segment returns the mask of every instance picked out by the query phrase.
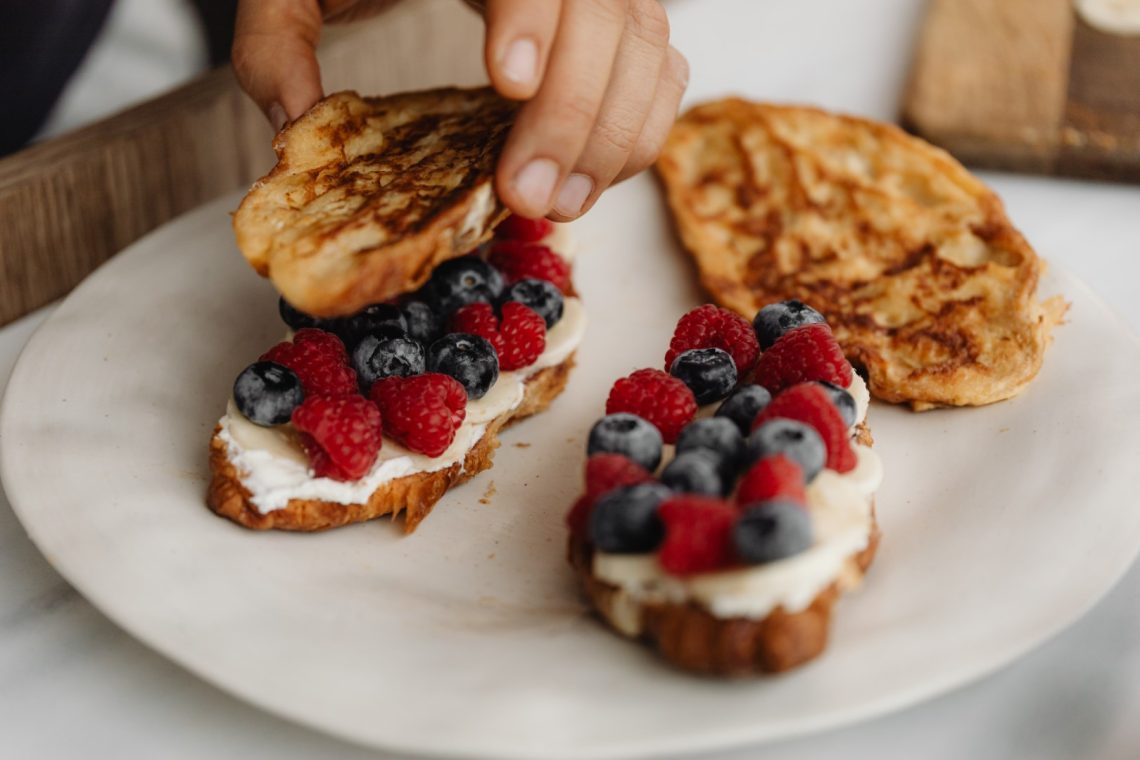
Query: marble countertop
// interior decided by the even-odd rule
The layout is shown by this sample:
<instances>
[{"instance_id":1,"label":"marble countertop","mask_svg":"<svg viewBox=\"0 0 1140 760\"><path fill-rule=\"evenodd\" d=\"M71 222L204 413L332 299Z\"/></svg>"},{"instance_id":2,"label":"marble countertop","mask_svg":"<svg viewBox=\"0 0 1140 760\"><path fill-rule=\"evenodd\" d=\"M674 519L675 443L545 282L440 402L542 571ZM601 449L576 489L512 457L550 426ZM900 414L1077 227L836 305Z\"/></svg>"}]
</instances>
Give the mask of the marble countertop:
<instances>
[{"instance_id":1,"label":"marble countertop","mask_svg":"<svg viewBox=\"0 0 1140 760\"><path fill-rule=\"evenodd\" d=\"M381 756L274 718L206 684L143 646L88 604L51 567L30 542L0 492L0 697L1 755L9 757L139 757L348 758ZM1136 564L1109 595L1072 628L1012 665L966 688L889 716L810 737L712 756L718 758L886 758L1011 758L1108 760L1140 757L1140 569ZM858 3L809 0L794 3L706 2L703 9L725 13L745 6L766 29L802 28L816 18L837 44L829 45L816 34L802 45L794 35L768 34L757 39L770 50L754 54L802 62L767 75L761 90L771 97L811 101L886 118L894 115L921 3L914 0L862 0ZM988 174L984 176L1005 197L1012 218L1045 257L1079 275L1140 333L1140 187ZM698 0L668 2L677 43L683 51L717 29L717 24L699 24ZM4 385L20 350L50 307L0 330L0 385ZM693 88L698 97L712 90L695 60Z\"/></svg>"}]
</instances>

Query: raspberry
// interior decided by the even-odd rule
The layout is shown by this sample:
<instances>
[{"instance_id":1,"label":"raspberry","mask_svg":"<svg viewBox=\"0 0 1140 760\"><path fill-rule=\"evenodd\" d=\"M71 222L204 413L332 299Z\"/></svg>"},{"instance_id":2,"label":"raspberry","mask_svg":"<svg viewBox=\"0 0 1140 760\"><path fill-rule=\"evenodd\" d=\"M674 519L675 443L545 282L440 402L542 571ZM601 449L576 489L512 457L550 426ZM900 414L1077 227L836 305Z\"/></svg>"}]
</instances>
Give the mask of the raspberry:
<instances>
[{"instance_id":1,"label":"raspberry","mask_svg":"<svg viewBox=\"0 0 1140 760\"><path fill-rule=\"evenodd\" d=\"M658 515L665 526L665 538L658 555L658 561L665 571L675 575L687 575L721 569L734 563L731 535L732 527L738 516L738 511L731 505L719 499L690 495L675 497L663 503L658 510Z\"/></svg>"},{"instance_id":2,"label":"raspberry","mask_svg":"<svg viewBox=\"0 0 1140 760\"><path fill-rule=\"evenodd\" d=\"M589 523L595 500L587 495L582 495L574 504L566 516L566 524L572 536L585 539L589 537Z\"/></svg>"},{"instance_id":3,"label":"raspberry","mask_svg":"<svg viewBox=\"0 0 1140 760\"><path fill-rule=\"evenodd\" d=\"M626 412L639 416L657 427L666 443L674 443L683 427L692 420L697 410L696 400L691 390L681 381L664 372L654 369L641 369L614 383L605 406L607 415L622 412Z\"/></svg>"},{"instance_id":4,"label":"raspberry","mask_svg":"<svg viewBox=\"0 0 1140 760\"><path fill-rule=\"evenodd\" d=\"M826 467L839 472L848 472L856 466L856 456L850 444L848 431L841 414L824 388L818 384L809 382L796 385L779 394L757 417L753 424L753 431L768 419L779 418L793 419L809 425L817 430L827 449Z\"/></svg>"},{"instance_id":5,"label":"raspberry","mask_svg":"<svg viewBox=\"0 0 1140 760\"><path fill-rule=\"evenodd\" d=\"M554 223L545 218L531 219L513 214L503 221L496 230L496 234L499 238L529 242L538 242L552 233L554 229Z\"/></svg>"},{"instance_id":6,"label":"raspberry","mask_svg":"<svg viewBox=\"0 0 1140 760\"><path fill-rule=\"evenodd\" d=\"M547 246L515 240L504 240L493 243L488 261L493 266L500 270L508 284L524 279L532 278L549 281L565 293L570 289L570 265Z\"/></svg>"},{"instance_id":7,"label":"raspberry","mask_svg":"<svg viewBox=\"0 0 1140 760\"><path fill-rule=\"evenodd\" d=\"M409 449L433 457L441 455L451 444L465 416L467 396L463 386L453 378L439 373L426 373L409 377L393 376L379 380L373 385L370 395L379 407L382 415L384 433Z\"/></svg>"},{"instance_id":8,"label":"raspberry","mask_svg":"<svg viewBox=\"0 0 1140 760\"><path fill-rule=\"evenodd\" d=\"M330 397L310 396L292 413L292 423L302 433L301 440L316 476L341 480L355 480L365 475L375 461L382 444L381 429L381 413L374 403L359 396Z\"/></svg>"},{"instance_id":9,"label":"raspberry","mask_svg":"<svg viewBox=\"0 0 1140 760\"><path fill-rule=\"evenodd\" d=\"M299 378L306 395L337 397L349 396L358 394L357 378L353 369L349 367L347 353L341 340L331 333L313 328L304 328L296 332L292 342L283 342L276 345L260 357L260 361L272 361L287 367L295 372Z\"/></svg>"},{"instance_id":10,"label":"raspberry","mask_svg":"<svg viewBox=\"0 0 1140 760\"><path fill-rule=\"evenodd\" d=\"M784 334L762 355L757 363L754 377L756 382L766 388L774 395L795 384L808 381L821 381L830 382L845 388L851 385L853 374L851 366L844 356L829 327L825 324L816 323L799 327Z\"/></svg>"},{"instance_id":11,"label":"raspberry","mask_svg":"<svg viewBox=\"0 0 1140 760\"><path fill-rule=\"evenodd\" d=\"M586 495L592 500L613 489L624 486L633 485L652 480L652 475L642 467L623 455L611 453L599 453L589 457L586 464Z\"/></svg>"},{"instance_id":12,"label":"raspberry","mask_svg":"<svg viewBox=\"0 0 1140 760\"><path fill-rule=\"evenodd\" d=\"M803 471L797 463L782 453L762 459L750 468L740 481L737 494L737 504L744 505L774 499L789 499L801 504L806 504L806 496Z\"/></svg>"},{"instance_id":13,"label":"raspberry","mask_svg":"<svg viewBox=\"0 0 1140 760\"><path fill-rule=\"evenodd\" d=\"M676 327L668 350L665 357L665 370L669 371L677 355L691 349L718 348L730 353L735 363L739 377L743 378L756 362L759 355L759 347L754 330L748 321L734 313L711 304L706 304L691 310L680 319Z\"/></svg>"},{"instance_id":14,"label":"raspberry","mask_svg":"<svg viewBox=\"0 0 1140 760\"><path fill-rule=\"evenodd\" d=\"M546 326L543 318L527 306L516 302L503 303L501 320L496 318L491 305L483 303L471 304L460 309L452 316L451 331L473 334L487 339L493 346L499 358L500 368L505 371L517 370L532 365L545 349Z\"/></svg>"}]
</instances>

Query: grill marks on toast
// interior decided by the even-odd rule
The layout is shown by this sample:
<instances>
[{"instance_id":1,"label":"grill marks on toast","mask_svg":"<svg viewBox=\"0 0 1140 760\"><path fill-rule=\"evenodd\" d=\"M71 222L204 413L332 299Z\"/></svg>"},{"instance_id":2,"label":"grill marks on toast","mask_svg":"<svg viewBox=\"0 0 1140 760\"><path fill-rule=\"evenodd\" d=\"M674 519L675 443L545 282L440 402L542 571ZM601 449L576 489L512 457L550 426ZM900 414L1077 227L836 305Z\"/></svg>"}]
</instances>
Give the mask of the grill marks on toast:
<instances>
[{"instance_id":1,"label":"grill marks on toast","mask_svg":"<svg viewBox=\"0 0 1140 760\"><path fill-rule=\"evenodd\" d=\"M485 239L505 213L491 187L495 163L514 118L517 106L485 88L474 90L444 89L379 98L363 98L350 91L329 96L281 133L274 142L279 161L271 173L254 185L235 214L234 225L239 247L256 270L269 277L288 300L303 311L323 316L343 315L419 286L438 262L466 253Z\"/></svg>"},{"instance_id":2,"label":"grill marks on toast","mask_svg":"<svg viewBox=\"0 0 1140 760\"><path fill-rule=\"evenodd\" d=\"M1050 329L1064 311L1059 300L1040 304L1034 297L1042 263L1008 220L997 197L946 154L890 126L810 109L725 100L696 107L677 122L658 165L681 238L698 265L703 284L721 304L747 315L774 301L797 297L824 313L852 362L866 371L872 393L885 400L910 402L914 407L985 404L1014 395L1037 374Z\"/></svg>"}]
</instances>

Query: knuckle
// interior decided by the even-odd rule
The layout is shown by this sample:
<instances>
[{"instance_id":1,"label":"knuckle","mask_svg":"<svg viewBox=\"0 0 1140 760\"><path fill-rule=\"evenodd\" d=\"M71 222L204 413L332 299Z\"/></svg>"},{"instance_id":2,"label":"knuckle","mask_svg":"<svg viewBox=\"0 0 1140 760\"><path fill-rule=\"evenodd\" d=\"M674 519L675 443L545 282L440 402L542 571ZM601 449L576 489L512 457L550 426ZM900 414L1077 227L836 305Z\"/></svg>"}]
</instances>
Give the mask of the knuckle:
<instances>
[{"instance_id":1,"label":"knuckle","mask_svg":"<svg viewBox=\"0 0 1140 760\"><path fill-rule=\"evenodd\" d=\"M639 35L643 38L651 41L661 47L666 45L670 35L670 25L666 12L657 0L632 0L629 5L629 19Z\"/></svg>"},{"instance_id":2,"label":"knuckle","mask_svg":"<svg viewBox=\"0 0 1140 760\"><path fill-rule=\"evenodd\" d=\"M664 147L666 131L651 133L642 133L638 138L625 165L632 173L637 173L651 165L657 158Z\"/></svg>"},{"instance_id":3,"label":"knuckle","mask_svg":"<svg viewBox=\"0 0 1140 760\"><path fill-rule=\"evenodd\" d=\"M568 94L558 99L551 110L552 119L565 131L575 133L585 132L593 126L596 115L596 105L590 98L580 94Z\"/></svg>"},{"instance_id":4,"label":"knuckle","mask_svg":"<svg viewBox=\"0 0 1140 760\"><path fill-rule=\"evenodd\" d=\"M596 126L594 136L605 149L607 154L619 153L623 156L630 154L637 144L640 132L634 125L635 121L631 115L615 115L614 117L601 120Z\"/></svg>"},{"instance_id":5,"label":"knuckle","mask_svg":"<svg viewBox=\"0 0 1140 760\"><path fill-rule=\"evenodd\" d=\"M603 22L611 25L624 24L630 0L587 0L589 9Z\"/></svg>"}]
</instances>

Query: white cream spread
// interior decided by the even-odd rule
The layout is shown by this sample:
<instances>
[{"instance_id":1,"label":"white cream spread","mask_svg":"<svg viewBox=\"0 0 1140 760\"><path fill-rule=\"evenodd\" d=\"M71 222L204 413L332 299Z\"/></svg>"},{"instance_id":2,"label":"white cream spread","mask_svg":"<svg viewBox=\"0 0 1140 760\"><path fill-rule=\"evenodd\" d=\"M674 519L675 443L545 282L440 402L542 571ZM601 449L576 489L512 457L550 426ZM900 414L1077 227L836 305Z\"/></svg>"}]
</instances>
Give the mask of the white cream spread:
<instances>
[{"instance_id":1,"label":"white cream spread","mask_svg":"<svg viewBox=\"0 0 1140 760\"><path fill-rule=\"evenodd\" d=\"M791 613L804 610L821 591L837 580L843 585L852 581L843 575L849 559L868 545L872 528L872 496L881 484L883 473L879 456L866 446L854 444L857 466L846 474L824 469L807 488L807 499L813 527L813 544L804 553L763 565L697 575L685 578L670 575L659 566L655 554L627 555L595 553L592 566L595 577L619 588L606 612L614 626L631 637L640 633L640 609L642 604L696 602L715 616L762 619L778 606ZM848 390L856 398L858 423L866 419L868 393L864 381L857 374Z\"/></svg>"},{"instance_id":2,"label":"white cream spread","mask_svg":"<svg viewBox=\"0 0 1140 760\"><path fill-rule=\"evenodd\" d=\"M263 513L283 508L293 499L315 499L344 504L363 503L384 483L415 473L438 471L464 461L467 454L483 436L488 423L518 407L524 401L526 381L540 370L562 364L581 343L586 327L586 318L581 300L567 296L562 317L547 333L545 349L534 364L520 371L504 372L482 398L468 402L464 421L448 449L439 457L430 457L408 450L385 436L377 461L366 475L356 481L342 481L314 476L290 425L268 428L253 424L239 412L231 398L220 424L219 438L226 444L229 459L239 474L240 481L250 493L253 505ZM545 242L553 248L552 235Z\"/></svg>"},{"instance_id":3,"label":"white cream spread","mask_svg":"<svg viewBox=\"0 0 1140 760\"><path fill-rule=\"evenodd\" d=\"M1140 34L1140 0L1075 0L1075 6L1080 16L1091 26L1103 32L1120 35L1133 35Z\"/></svg>"}]
</instances>

